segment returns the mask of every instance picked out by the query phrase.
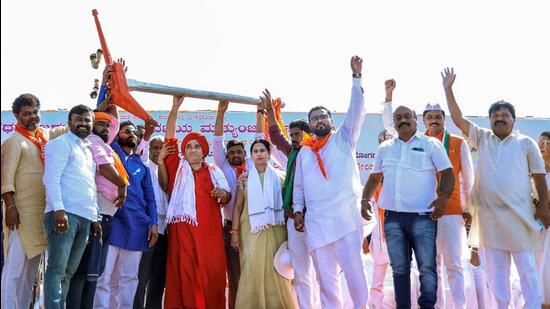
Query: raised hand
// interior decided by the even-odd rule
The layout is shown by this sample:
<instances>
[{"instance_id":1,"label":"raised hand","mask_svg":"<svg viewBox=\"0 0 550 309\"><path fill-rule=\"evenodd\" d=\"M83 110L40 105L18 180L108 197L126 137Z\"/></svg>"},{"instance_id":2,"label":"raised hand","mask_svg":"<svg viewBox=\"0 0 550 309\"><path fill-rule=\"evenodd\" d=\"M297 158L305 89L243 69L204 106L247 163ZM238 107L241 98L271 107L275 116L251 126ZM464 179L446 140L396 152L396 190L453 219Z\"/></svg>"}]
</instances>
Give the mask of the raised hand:
<instances>
[{"instance_id":1,"label":"raised hand","mask_svg":"<svg viewBox=\"0 0 550 309\"><path fill-rule=\"evenodd\" d=\"M390 79L385 81L385 93L386 97L385 101L388 102L392 102L392 98L393 92L396 86L396 83L394 79Z\"/></svg>"},{"instance_id":2,"label":"raised hand","mask_svg":"<svg viewBox=\"0 0 550 309\"><path fill-rule=\"evenodd\" d=\"M350 64L353 74L361 74L362 69L362 65L363 59L356 55L351 58Z\"/></svg>"},{"instance_id":3,"label":"raised hand","mask_svg":"<svg viewBox=\"0 0 550 309\"><path fill-rule=\"evenodd\" d=\"M229 102L230 101L219 101L218 106L218 113L220 113L225 114L228 108Z\"/></svg>"},{"instance_id":4,"label":"raised hand","mask_svg":"<svg viewBox=\"0 0 550 309\"><path fill-rule=\"evenodd\" d=\"M178 107L178 110L179 108L183 102L185 97L183 96L173 96L173 107Z\"/></svg>"},{"instance_id":5,"label":"raised hand","mask_svg":"<svg viewBox=\"0 0 550 309\"><path fill-rule=\"evenodd\" d=\"M165 158L170 155L172 155L176 153L175 145L163 144L158 156L158 162L164 162Z\"/></svg>"},{"instance_id":6,"label":"raised hand","mask_svg":"<svg viewBox=\"0 0 550 309\"><path fill-rule=\"evenodd\" d=\"M151 136L154 131L154 130L158 125L158 123L152 118L148 118L145 122L145 131L143 137L143 138L145 141L149 141L150 136Z\"/></svg>"},{"instance_id":7,"label":"raised hand","mask_svg":"<svg viewBox=\"0 0 550 309\"><path fill-rule=\"evenodd\" d=\"M453 85L456 77L456 75L453 68L447 68L449 67L445 68L443 72L441 72L443 86L445 89L449 89L452 88Z\"/></svg>"},{"instance_id":8,"label":"raised hand","mask_svg":"<svg viewBox=\"0 0 550 309\"><path fill-rule=\"evenodd\" d=\"M120 58L116 61L120 63L121 63L124 68L124 72L127 73L128 69L128 68L125 63L125 60L122 58Z\"/></svg>"},{"instance_id":9,"label":"raised hand","mask_svg":"<svg viewBox=\"0 0 550 309\"><path fill-rule=\"evenodd\" d=\"M272 100L271 95L268 89L264 89L263 94L264 95L260 97L262 101L258 106L258 110L266 110L273 109L273 104Z\"/></svg>"}]
</instances>

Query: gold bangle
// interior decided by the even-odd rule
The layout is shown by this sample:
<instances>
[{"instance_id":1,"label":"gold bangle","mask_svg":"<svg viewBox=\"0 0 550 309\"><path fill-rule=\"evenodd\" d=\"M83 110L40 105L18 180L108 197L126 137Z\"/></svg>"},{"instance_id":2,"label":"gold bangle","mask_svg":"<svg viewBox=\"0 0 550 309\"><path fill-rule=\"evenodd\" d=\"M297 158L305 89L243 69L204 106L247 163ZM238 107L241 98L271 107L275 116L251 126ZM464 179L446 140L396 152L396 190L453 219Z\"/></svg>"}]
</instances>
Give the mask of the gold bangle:
<instances>
[{"instance_id":1,"label":"gold bangle","mask_svg":"<svg viewBox=\"0 0 550 309\"><path fill-rule=\"evenodd\" d=\"M7 205L6 206L6 211L16 206L14 202L13 204Z\"/></svg>"}]
</instances>

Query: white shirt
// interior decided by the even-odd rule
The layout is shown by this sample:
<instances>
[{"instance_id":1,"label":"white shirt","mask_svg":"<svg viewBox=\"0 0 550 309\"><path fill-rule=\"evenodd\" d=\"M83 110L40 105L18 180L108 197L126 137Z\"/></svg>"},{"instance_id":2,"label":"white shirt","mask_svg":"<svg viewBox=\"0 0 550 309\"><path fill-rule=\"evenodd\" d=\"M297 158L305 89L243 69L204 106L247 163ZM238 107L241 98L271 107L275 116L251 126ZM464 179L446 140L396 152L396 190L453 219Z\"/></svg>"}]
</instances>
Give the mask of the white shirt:
<instances>
[{"instance_id":1,"label":"white shirt","mask_svg":"<svg viewBox=\"0 0 550 309\"><path fill-rule=\"evenodd\" d=\"M160 186L158 179L158 165L149 159L145 165L149 167L151 173L150 173L157 207L158 227L158 232L163 235L167 225L166 220L166 210L168 206L168 200L166 192L164 192Z\"/></svg>"},{"instance_id":2,"label":"white shirt","mask_svg":"<svg viewBox=\"0 0 550 309\"><path fill-rule=\"evenodd\" d=\"M43 182L46 190L46 213L51 211L64 210L69 213L88 219L95 222L100 218L97 203L95 179L96 166L91 152L88 147L91 143L86 139L81 139L73 133L69 132L53 140L48 142L45 147L45 170L43 178Z\"/></svg>"},{"instance_id":3,"label":"white shirt","mask_svg":"<svg viewBox=\"0 0 550 309\"><path fill-rule=\"evenodd\" d=\"M460 187L460 200L462 208L465 212L468 210L467 202L469 198L470 192L474 182L473 163L471 153L468 145L465 140L461 145L460 153L461 167L459 178L454 180L460 182L459 189ZM394 127L392 102L383 102L383 121L384 127L388 133L395 137L397 136L397 132Z\"/></svg>"},{"instance_id":4,"label":"white shirt","mask_svg":"<svg viewBox=\"0 0 550 309\"><path fill-rule=\"evenodd\" d=\"M361 85L361 79L353 79L353 84L350 104L342 125L332 134L324 147L320 149L319 154L325 166L327 178L322 175L316 156L309 147L303 147L297 156L293 195L294 212L303 211L304 206L308 206L305 218L306 242L309 252L336 241L362 227L365 223L360 214L360 198L362 190L355 154L356 146L366 113Z\"/></svg>"},{"instance_id":5,"label":"white shirt","mask_svg":"<svg viewBox=\"0 0 550 309\"><path fill-rule=\"evenodd\" d=\"M483 128L471 123L469 129L468 142L479 151L479 157L474 184L471 194L471 205L473 219L469 239L471 245L509 251L535 251L540 249L539 227L534 218L534 207L532 202L530 174L546 174L544 161L535 141L526 135L514 132L501 141L491 130Z\"/></svg>"},{"instance_id":6,"label":"white shirt","mask_svg":"<svg viewBox=\"0 0 550 309\"><path fill-rule=\"evenodd\" d=\"M379 147L372 173L384 173L384 182L380 196L378 200L379 207L392 211L416 213L425 213L433 211L427 207L437 198L437 184L436 171L441 171L452 167L444 147L440 141L435 138L427 136L417 131L406 143L397 137L382 143Z\"/></svg>"}]
</instances>

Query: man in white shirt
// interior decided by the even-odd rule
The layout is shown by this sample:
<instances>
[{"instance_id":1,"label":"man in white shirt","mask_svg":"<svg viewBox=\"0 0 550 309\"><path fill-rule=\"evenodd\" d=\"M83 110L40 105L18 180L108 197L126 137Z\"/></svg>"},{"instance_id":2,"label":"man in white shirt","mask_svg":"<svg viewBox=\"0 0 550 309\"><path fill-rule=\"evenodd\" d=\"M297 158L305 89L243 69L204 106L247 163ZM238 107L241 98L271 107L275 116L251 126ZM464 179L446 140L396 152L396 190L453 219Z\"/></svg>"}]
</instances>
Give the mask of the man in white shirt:
<instances>
[{"instance_id":1,"label":"man in white shirt","mask_svg":"<svg viewBox=\"0 0 550 309\"><path fill-rule=\"evenodd\" d=\"M548 207L547 187L544 162L534 140L513 130L515 121L515 110L512 104L502 101L492 104L489 110L491 130L480 127L464 118L454 96L452 89L456 76L453 69L446 68L442 74L445 93L453 122L463 132L471 146L479 150L479 159L473 188L471 194L471 206L473 219L469 234L469 245L481 248L484 254L488 282L494 295L499 308L507 308L510 302L510 265L512 256L519 273L523 297L525 301L525 308L540 308L542 303L541 288L536 268L535 253L541 249L540 233L550 225L550 211ZM538 206L533 205L531 193L532 189L531 176L534 181L537 193L542 197Z\"/></svg>"},{"instance_id":2,"label":"man in white shirt","mask_svg":"<svg viewBox=\"0 0 550 309\"><path fill-rule=\"evenodd\" d=\"M456 179L453 192L446 204L445 212L442 218L438 220L438 230L436 242L437 251L438 293L436 308L465 308L466 302L463 261L466 257L467 250L466 231L465 224L470 224L471 218L466 206L473 183L473 165L469 147L462 137L450 133L445 126L445 112L439 104L427 104L422 119L426 130L425 134L438 139L444 146L453 167L453 174ZM393 131L392 103L393 91L397 85L393 79L385 81L386 98L384 103L383 120L385 128ZM446 273L452 298L446 300L445 279L443 275L443 269Z\"/></svg>"},{"instance_id":3,"label":"man in white shirt","mask_svg":"<svg viewBox=\"0 0 550 309\"><path fill-rule=\"evenodd\" d=\"M101 235L100 216L97 204L95 178L96 166L89 148L90 142L85 138L91 133L94 115L91 109L84 105L77 105L70 110L68 125L71 131L47 143L45 147L45 170L43 180L46 192L45 228L48 240L48 258L47 267L44 278L44 295L46 308L60 309L65 307L65 302L71 278L78 266L86 245L91 226L94 233Z\"/></svg>"},{"instance_id":4,"label":"man in white shirt","mask_svg":"<svg viewBox=\"0 0 550 309\"><path fill-rule=\"evenodd\" d=\"M320 106L311 109L308 116L310 128L316 137L304 142L296 160L296 165L293 196L294 208L294 226L299 231L307 230L305 243L312 255L315 269L318 276L322 306L326 308L343 308L339 281L341 268L345 275L350 295L355 308L366 308L368 297L368 288L362 265L361 250L363 220L360 215L360 201L361 187L356 159L355 160L356 147L365 115L364 99L361 81L362 59L355 55L351 60L353 79L351 101L343 123L337 130L333 130L330 111ZM307 213L304 224L303 209L307 204Z\"/></svg>"},{"instance_id":5,"label":"man in white shirt","mask_svg":"<svg viewBox=\"0 0 550 309\"><path fill-rule=\"evenodd\" d=\"M398 136L381 144L378 150L373 169L365 186L362 201L362 215L367 220L371 218L372 207L370 201L383 176L384 182L378 201L379 207L385 209L384 222L384 231L392 269L396 303L398 308L411 308L410 294L411 290L410 275L411 261L413 251L420 273L421 293L417 304L422 308L434 308L437 298L436 252L437 220L444 214L446 204L453 190L454 180L451 163L442 144L436 139L417 131L416 114L409 108L401 106L394 111L393 120ZM440 193L437 195L437 183L436 172L440 172Z\"/></svg>"}]
</instances>

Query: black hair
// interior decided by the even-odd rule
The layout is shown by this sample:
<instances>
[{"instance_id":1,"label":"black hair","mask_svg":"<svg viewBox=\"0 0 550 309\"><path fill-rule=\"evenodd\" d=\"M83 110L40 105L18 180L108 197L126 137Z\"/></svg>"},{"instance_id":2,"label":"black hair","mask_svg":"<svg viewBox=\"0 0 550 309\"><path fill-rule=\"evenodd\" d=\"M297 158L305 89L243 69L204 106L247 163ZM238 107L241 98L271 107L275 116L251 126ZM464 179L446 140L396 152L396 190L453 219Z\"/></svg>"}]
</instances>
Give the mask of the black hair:
<instances>
[{"instance_id":1,"label":"black hair","mask_svg":"<svg viewBox=\"0 0 550 309\"><path fill-rule=\"evenodd\" d=\"M119 130L123 129L122 128L126 126L131 125L135 127L134 123L132 123L132 122L128 120L126 121L121 122L119 126Z\"/></svg>"},{"instance_id":2,"label":"black hair","mask_svg":"<svg viewBox=\"0 0 550 309\"><path fill-rule=\"evenodd\" d=\"M226 145L226 150L228 151L231 147L238 146L242 147L244 152L245 148L244 143L242 141L238 141L238 140L233 139L229 141L228 141Z\"/></svg>"},{"instance_id":3,"label":"black hair","mask_svg":"<svg viewBox=\"0 0 550 309\"><path fill-rule=\"evenodd\" d=\"M299 119L292 121L289 125L289 129L298 128L305 132L309 134L311 131L308 123L303 119Z\"/></svg>"},{"instance_id":4,"label":"black hair","mask_svg":"<svg viewBox=\"0 0 550 309\"><path fill-rule=\"evenodd\" d=\"M502 100L492 104L489 109L489 119L494 113L502 108L504 108L508 109L511 114L514 121L516 120L515 107L510 103Z\"/></svg>"},{"instance_id":5,"label":"black hair","mask_svg":"<svg viewBox=\"0 0 550 309\"><path fill-rule=\"evenodd\" d=\"M545 131L541 133L540 136L541 137L545 137L549 139L550 139L550 131Z\"/></svg>"},{"instance_id":6,"label":"black hair","mask_svg":"<svg viewBox=\"0 0 550 309\"><path fill-rule=\"evenodd\" d=\"M269 153L270 151L270 144L267 140L263 139L255 139L251 145L250 150L251 154L253 149L253 148L256 144L260 143L264 145Z\"/></svg>"},{"instance_id":7,"label":"black hair","mask_svg":"<svg viewBox=\"0 0 550 309\"><path fill-rule=\"evenodd\" d=\"M94 116L94 114L92 109L86 105L81 104L79 105L73 106L69 112L68 116L68 120L70 121L73 114L81 115L87 113L93 114L92 115L93 118Z\"/></svg>"},{"instance_id":8,"label":"black hair","mask_svg":"<svg viewBox=\"0 0 550 309\"><path fill-rule=\"evenodd\" d=\"M143 131L145 130L145 126L141 124L137 124L139 125L136 125L136 136L140 137L141 138L142 138L144 134L141 133L145 133L141 131L143 130Z\"/></svg>"},{"instance_id":9,"label":"black hair","mask_svg":"<svg viewBox=\"0 0 550 309\"><path fill-rule=\"evenodd\" d=\"M311 108L308 114L308 120L310 120L312 112L323 109L324 110L328 113L329 117L332 118L331 112L326 107L319 105L320 106L316 106L312 108Z\"/></svg>"},{"instance_id":10,"label":"black hair","mask_svg":"<svg viewBox=\"0 0 550 309\"><path fill-rule=\"evenodd\" d=\"M16 114L18 114L23 106L31 106L35 103L39 109L40 107L40 102L38 98L34 95L29 93L24 93L26 94L22 94L16 98L12 104L12 112Z\"/></svg>"},{"instance_id":11,"label":"black hair","mask_svg":"<svg viewBox=\"0 0 550 309\"><path fill-rule=\"evenodd\" d=\"M436 111L434 110L425 110L423 113L423 118L425 117L427 113L431 111ZM445 116L445 111L441 110L439 110L437 111L441 111L443 115L444 119L446 115Z\"/></svg>"}]
</instances>

